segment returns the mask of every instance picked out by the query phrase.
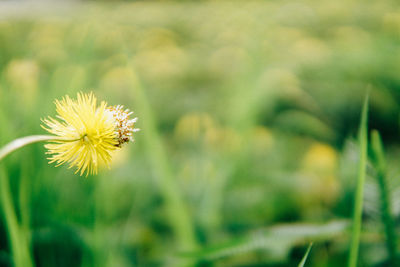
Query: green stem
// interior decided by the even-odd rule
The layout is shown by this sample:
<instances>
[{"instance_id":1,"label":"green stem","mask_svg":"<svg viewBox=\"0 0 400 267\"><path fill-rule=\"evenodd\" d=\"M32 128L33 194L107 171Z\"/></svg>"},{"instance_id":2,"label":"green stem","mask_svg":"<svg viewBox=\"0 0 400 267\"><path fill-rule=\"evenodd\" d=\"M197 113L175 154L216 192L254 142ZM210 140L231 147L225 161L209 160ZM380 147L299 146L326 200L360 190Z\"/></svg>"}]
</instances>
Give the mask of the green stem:
<instances>
[{"instance_id":1,"label":"green stem","mask_svg":"<svg viewBox=\"0 0 400 267\"><path fill-rule=\"evenodd\" d=\"M369 94L367 94L364 103L362 111L361 120L358 139L359 141L360 153L359 168L357 184L354 206L353 221L353 227L352 231L350 252L348 266L351 267L356 267L357 265L360 239L362 219L363 195L365 179L366 175L367 157L367 151L368 147L367 138L367 126L368 108L368 104Z\"/></svg>"},{"instance_id":2,"label":"green stem","mask_svg":"<svg viewBox=\"0 0 400 267\"><path fill-rule=\"evenodd\" d=\"M0 149L0 161L8 155L14 151L29 144L30 144L42 141L58 139L54 136L44 135L32 135L34 136L29 136L16 139L4 146L4 147Z\"/></svg>"},{"instance_id":3,"label":"green stem","mask_svg":"<svg viewBox=\"0 0 400 267\"><path fill-rule=\"evenodd\" d=\"M177 238L179 248L189 251L194 250L197 246L197 244L191 219L188 211L180 191L180 189L171 169L166 151L164 150L164 146L158 132L156 125L156 120L151 110L150 104L139 80L132 68L131 69L131 77L132 87L135 88L136 104L141 113L143 129L143 138L149 154L153 170L155 173L161 194L165 200L167 216L173 231Z\"/></svg>"},{"instance_id":4,"label":"green stem","mask_svg":"<svg viewBox=\"0 0 400 267\"><path fill-rule=\"evenodd\" d=\"M10 243L12 255L15 267L30 267L34 266L30 255L28 242L23 230L20 226L16 215L13 202L12 197L10 190L9 180L3 169L1 169L0 178L0 191L1 207L4 215L5 223L7 227L8 231L7 232Z\"/></svg>"},{"instance_id":5,"label":"green stem","mask_svg":"<svg viewBox=\"0 0 400 267\"><path fill-rule=\"evenodd\" d=\"M387 250L388 250L391 263L391 266L398 266L396 251L397 244L396 239L396 234L394 226L394 222L391 214L390 199L390 194L388 189L386 172L387 174L386 164L383 147L382 141L380 135L378 131L374 130L372 133L371 139L373 156L374 156L374 163L377 174L377 178L380 192L381 202L381 208L382 220L384 224L385 229L386 241Z\"/></svg>"},{"instance_id":6,"label":"green stem","mask_svg":"<svg viewBox=\"0 0 400 267\"><path fill-rule=\"evenodd\" d=\"M30 253L29 245L29 241L25 231L20 225L15 211L15 207L13 201L9 182L9 178L6 174L3 168L0 168L0 192L1 208L3 212L5 223L8 230L8 237L10 242L11 250L15 267L30 267L34 266ZM36 135L32 136L29 136L17 139L9 143L0 149L0 162L9 154L27 145L41 141L57 139L56 137L44 135Z\"/></svg>"},{"instance_id":7,"label":"green stem","mask_svg":"<svg viewBox=\"0 0 400 267\"><path fill-rule=\"evenodd\" d=\"M195 234L194 226L189 213L187 205L183 198L178 184L169 163L169 158L164 148L161 137L158 132L156 119L152 112L151 105L144 91L140 80L135 71L134 65L130 63L127 65L131 85L134 90L137 108L141 113L141 119L144 130L143 131L144 142L147 148L152 167L156 177L160 192L165 201L166 211L172 230L176 237L179 249L190 251L195 250L198 246ZM123 50L127 55L131 55L129 48L124 43ZM193 263L185 261L178 265L193 266Z\"/></svg>"}]
</instances>

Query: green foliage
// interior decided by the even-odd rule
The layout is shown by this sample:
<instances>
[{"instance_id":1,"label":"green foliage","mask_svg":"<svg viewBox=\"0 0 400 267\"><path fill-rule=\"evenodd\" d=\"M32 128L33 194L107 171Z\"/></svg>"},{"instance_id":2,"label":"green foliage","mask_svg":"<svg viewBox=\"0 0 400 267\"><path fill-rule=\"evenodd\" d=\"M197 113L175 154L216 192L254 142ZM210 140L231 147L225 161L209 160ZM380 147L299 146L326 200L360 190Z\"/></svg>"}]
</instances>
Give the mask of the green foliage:
<instances>
[{"instance_id":1,"label":"green foliage","mask_svg":"<svg viewBox=\"0 0 400 267\"><path fill-rule=\"evenodd\" d=\"M392 266L398 266L397 252L397 236L396 231L394 227L394 222L392 216L390 197L390 191L388 187L387 174L386 160L385 159L382 141L380 135L378 131L374 130L371 136L371 144L373 155L374 161L374 165L377 173L376 174L380 191L380 196L382 219L383 223L384 223L386 239L386 246L389 253L390 258L390 262Z\"/></svg>"},{"instance_id":2,"label":"green foliage","mask_svg":"<svg viewBox=\"0 0 400 267\"><path fill-rule=\"evenodd\" d=\"M398 47L399 42L400 16L396 1L362 2L340 0L331 2L303 1L292 3L285 1L216 1L194 2L76 3L64 9L37 5L33 10L21 3L13 13L0 3L0 147L18 137L44 133L39 119L55 113L53 101L67 94L73 96L78 91L93 91L98 98L112 105L121 104L134 111L141 129L135 136L135 142L124 147L114 158L113 167L87 179L77 176L65 166L56 167L48 164L43 146L36 144L10 155L2 164L6 172L1 181L10 183L1 187L2 213L0 224L0 266L18 265L15 255L31 255L36 267L59 266L177 266L181 265L214 266L297 266L304 255L305 246L311 241L315 244L306 266L342 266L349 254L351 234L342 220L350 220L358 174L362 174L366 163L366 134L360 144L354 141L359 126L360 110L366 87L370 85L370 127L378 129L387 146L385 153L386 168L383 172L373 157L373 170L387 178L387 202L393 209L392 220L399 218L399 157L400 65ZM382 216L387 238L381 228L380 212L379 183L374 174L366 177L363 207L358 192L357 221L363 213L363 230L353 243L360 246L358 265L363 266L382 266L394 255L393 240L389 242L387 215ZM377 155L376 141L372 140L371 155ZM364 116L362 132L367 133Z\"/></svg>"},{"instance_id":3,"label":"green foliage","mask_svg":"<svg viewBox=\"0 0 400 267\"><path fill-rule=\"evenodd\" d=\"M192 253L184 253L185 256L209 260L210 261L223 258L239 256L247 253L261 251L264 255L265 259L274 262L278 262L287 258L291 248L296 245L303 244L310 240L314 240L320 242L336 238L343 235L348 227L348 223L344 221L334 221L324 225L308 224L297 224L277 225L265 230L259 230L246 237L234 240L226 244L210 247L200 251ZM304 263L308 253L303 257ZM309 246L308 251L310 250L311 246Z\"/></svg>"}]
</instances>

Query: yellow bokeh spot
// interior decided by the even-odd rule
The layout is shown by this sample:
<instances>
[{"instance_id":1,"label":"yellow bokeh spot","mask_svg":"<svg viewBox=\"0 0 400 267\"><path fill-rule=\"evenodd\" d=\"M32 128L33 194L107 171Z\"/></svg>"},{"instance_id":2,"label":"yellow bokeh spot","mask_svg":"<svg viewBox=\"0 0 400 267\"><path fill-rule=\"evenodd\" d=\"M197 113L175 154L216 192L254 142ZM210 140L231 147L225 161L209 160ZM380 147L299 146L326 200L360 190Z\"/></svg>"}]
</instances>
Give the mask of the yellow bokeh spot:
<instances>
[{"instance_id":1,"label":"yellow bokeh spot","mask_svg":"<svg viewBox=\"0 0 400 267\"><path fill-rule=\"evenodd\" d=\"M38 65L35 61L27 59L11 60L7 66L5 70L5 75L11 87L17 90L18 94L23 103L27 105L31 104L35 101L38 89L39 75L40 70Z\"/></svg>"},{"instance_id":2,"label":"yellow bokeh spot","mask_svg":"<svg viewBox=\"0 0 400 267\"><path fill-rule=\"evenodd\" d=\"M306 154L304 158L303 164L306 170L314 170L324 172L330 172L334 171L337 167L338 161L338 155L335 149L330 146L325 144L318 143L311 146Z\"/></svg>"},{"instance_id":3,"label":"yellow bokeh spot","mask_svg":"<svg viewBox=\"0 0 400 267\"><path fill-rule=\"evenodd\" d=\"M326 144L320 143L314 143L307 151L303 158L298 182L299 184L299 193L301 196L301 201L305 203L306 206L312 204L316 205L321 204L329 204L334 203L338 196L339 196L340 186L337 176L338 160L338 154L334 148Z\"/></svg>"}]
</instances>

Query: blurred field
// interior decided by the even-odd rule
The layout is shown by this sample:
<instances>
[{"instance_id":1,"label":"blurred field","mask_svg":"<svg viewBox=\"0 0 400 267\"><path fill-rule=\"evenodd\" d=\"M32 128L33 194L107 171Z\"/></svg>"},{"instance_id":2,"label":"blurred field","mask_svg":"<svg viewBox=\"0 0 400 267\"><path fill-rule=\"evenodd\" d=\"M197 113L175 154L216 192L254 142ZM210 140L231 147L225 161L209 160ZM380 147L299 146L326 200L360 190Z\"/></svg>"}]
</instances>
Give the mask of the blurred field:
<instances>
[{"instance_id":1,"label":"blurred field","mask_svg":"<svg viewBox=\"0 0 400 267\"><path fill-rule=\"evenodd\" d=\"M394 213L398 222L400 211L399 154L400 48L400 10L395 1L364 2L352 1L310 1L293 2L287 1L187 2L145 2L118 4L76 4L66 9L31 13L25 9L24 15L1 13L0 24L0 146L20 136L44 133L40 119L55 114L54 100L68 94L75 97L77 91L92 92L110 104L122 104L134 111L141 129L135 136L135 143L127 145L116 155L111 170L102 170L98 176L80 177L67 168L48 165L43 145L35 144L12 155L5 162L18 220L30 246L36 266L297 266L311 240L315 242L305 266L342 266L347 258L349 246L348 222L351 217L358 158L356 136L362 103L368 86L371 90L370 127L381 131L386 146ZM373 169L370 165L365 195L364 222L359 266L388 266L380 219L379 202ZM0 223L0 266L13 266L4 215Z\"/></svg>"}]
</instances>

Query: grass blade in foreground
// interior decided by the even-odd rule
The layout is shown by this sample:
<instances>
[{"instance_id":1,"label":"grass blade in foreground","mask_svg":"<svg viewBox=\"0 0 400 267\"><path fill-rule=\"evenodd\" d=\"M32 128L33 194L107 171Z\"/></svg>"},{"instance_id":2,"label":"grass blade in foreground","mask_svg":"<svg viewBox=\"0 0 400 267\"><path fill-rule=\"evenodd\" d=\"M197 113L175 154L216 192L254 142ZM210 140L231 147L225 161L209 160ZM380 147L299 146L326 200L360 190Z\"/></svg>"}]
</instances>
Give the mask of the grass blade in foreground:
<instances>
[{"instance_id":1,"label":"grass blade in foreground","mask_svg":"<svg viewBox=\"0 0 400 267\"><path fill-rule=\"evenodd\" d=\"M156 119L153 114L150 104L140 81L132 67L130 71L132 86L135 90L138 108L141 112L144 118L142 125L147 130L143 132L143 138L148 151L152 166L159 183L159 189L165 200L166 204L166 209L172 229L176 235L178 244L180 250L193 250L197 248L197 241L195 235L193 224L183 198L170 166L167 154L156 126ZM188 266L191 264L184 264L184 266Z\"/></svg>"},{"instance_id":2,"label":"grass blade in foreground","mask_svg":"<svg viewBox=\"0 0 400 267\"><path fill-rule=\"evenodd\" d=\"M394 226L394 222L391 214L390 199L390 194L388 188L387 179L386 172L387 174L386 164L383 147L382 141L380 135L378 131L374 130L371 137L371 143L373 155L373 161L377 174L376 173L380 192L381 201L381 206L382 220L384 224L385 229L386 241L386 246L389 253L391 266L398 266L396 251L397 244L396 239L396 234Z\"/></svg>"},{"instance_id":3,"label":"grass blade in foreground","mask_svg":"<svg viewBox=\"0 0 400 267\"><path fill-rule=\"evenodd\" d=\"M359 134L358 138L360 151L359 167L357 184L355 200L354 204L352 232L350 252L348 266L353 267L357 266L359 246L362 220L362 216L363 196L365 179L366 175L367 155L367 149L368 145L367 140L367 129L368 107L368 103L369 97L368 92L363 105L361 117L361 121L359 130Z\"/></svg>"},{"instance_id":4,"label":"grass blade in foreground","mask_svg":"<svg viewBox=\"0 0 400 267\"><path fill-rule=\"evenodd\" d=\"M304 267L306 261L308 257L310 251L313 244L314 243L310 243L305 254L302 259L298 266L299 267Z\"/></svg>"},{"instance_id":5,"label":"grass blade in foreground","mask_svg":"<svg viewBox=\"0 0 400 267\"><path fill-rule=\"evenodd\" d=\"M30 267L34 266L30 253L29 244L24 232L22 231L15 212L14 205L10 191L9 178L6 174L3 168L0 165L0 198L1 208L4 218L4 223L6 224L8 237L12 254L13 262L15 267Z\"/></svg>"},{"instance_id":6,"label":"grass blade in foreground","mask_svg":"<svg viewBox=\"0 0 400 267\"><path fill-rule=\"evenodd\" d=\"M261 250L265 258L273 262L284 261L288 257L290 250L293 246L300 245L311 240L315 242L321 242L331 240L344 235L347 230L349 225L347 221L332 221L324 224L306 224L302 223L284 224L277 225L264 229L260 229L244 236L240 236L222 243L217 244L205 247L197 251L183 253L182 256L195 258L209 261L213 261L230 258L240 255L247 254Z\"/></svg>"}]
</instances>

